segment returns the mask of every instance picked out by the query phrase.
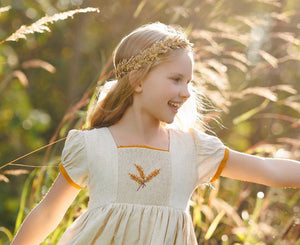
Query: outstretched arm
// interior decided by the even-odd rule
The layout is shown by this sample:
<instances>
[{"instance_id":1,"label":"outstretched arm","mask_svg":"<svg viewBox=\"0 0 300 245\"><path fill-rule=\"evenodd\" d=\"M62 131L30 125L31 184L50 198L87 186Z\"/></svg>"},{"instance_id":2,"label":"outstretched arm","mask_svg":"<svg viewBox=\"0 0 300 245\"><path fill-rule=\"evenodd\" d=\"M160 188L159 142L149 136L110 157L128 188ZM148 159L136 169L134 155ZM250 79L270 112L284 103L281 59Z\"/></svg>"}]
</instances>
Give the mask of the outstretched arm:
<instances>
[{"instance_id":1,"label":"outstretched arm","mask_svg":"<svg viewBox=\"0 0 300 245\"><path fill-rule=\"evenodd\" d=\"M300 187L300 162L292 160L271 158L264 158L242 153L230 150L229 157L227 161L226 165L222 172L222 176L244 181L247 181L261 184L269 186L280 187Z\"/></svg>"},{"instance_id":2,"label":"outstretched arm","mask_svg":"<svg viewBox=\"0 0 300 245\"><path fill-rule=\"evenodd\" d=\"M79 192L80 190L70 185L61 174L59 174L53 185L43 200L33 209L25 220L18 232L11 245L24 245L28 244L32 245L39 244L49 235L52 230L54 230L61 220L70 205Z\"/></svg>"}]
</instances>

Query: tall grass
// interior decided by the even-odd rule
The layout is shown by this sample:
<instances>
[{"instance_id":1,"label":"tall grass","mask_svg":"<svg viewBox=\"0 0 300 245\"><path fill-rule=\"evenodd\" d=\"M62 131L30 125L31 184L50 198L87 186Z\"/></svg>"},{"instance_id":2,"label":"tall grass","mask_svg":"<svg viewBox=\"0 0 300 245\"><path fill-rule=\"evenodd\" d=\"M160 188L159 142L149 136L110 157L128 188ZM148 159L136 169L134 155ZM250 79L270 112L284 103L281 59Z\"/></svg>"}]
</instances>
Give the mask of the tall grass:
<instances>
[{"instance_id":1,"label":"tall grass","mask_svg":"<svg viewBox=\"0 0 300 245\"><path fill-rule=\"evenodd\" d=\"M167 12L170 23L178 23L186 27L186 32L195 44L195 80L199 81L198 87L221 112L206 115L207 121L228 146L252 154L267 156L285 156L299 160L299 125L300 107L297 84L272 79L274 71L281 69L286 72L291 60L299 60L299 56L287 51L299 49L299 40L293 25L289 26L290 32L282 31L277 25L291 23L292 13L286 10L281 1L245 1L246 11L240 11L232 5L239 1L198 1L194 0L184 1L174 1L174 5L170 6L168 1L141 1L135 6L132 17L138 20L143 17L148 20L157 20L157 16ZM300 245L300 191L291 189L272 188L221 178L214 183L214 189L202 185L193 193L190 209L197 238L200 244L214 245L245 244ZM7 245L27 214L43 197L55 179L58 173L57 166L60 160L59 154L63 143L58 143L46 149L44 161L46 167L33 169L24 183L14 231L0 226L0 232L5 236L0 242ZM92 104L95 97L94 91L97 84L92 83L79 101L67 111L49 143L64 137L71 127L79 128L83 126L87 108ZM88 194L85 189L78 196L69 209L60 225L42 244L56 244L66 228L87 208ZM106 64L98 80L98 86L111 76L111 59L107 59ZM211 117L222 117L224 128L216 128ZM16 40L29 32L21 30L10 36ZM9 179L3 167L0 171L0 180ZM30 31L49 30L45 27L36 28L29 26ZM263 37L256 39L252 36L254 32L263 33ZM284 133L269 136L266 132L280 131ZM259 13L255 12L255 6L264 10ZM266 42L273 44L273 50L267 46ZM10 10L0 8L0 12ZM264 127L267 121L269 129ZM7 37L3 42L11 40ZM10 162L7 166L17 163ZM281 127L286 127L285 132Z\"/></svg>"}]
</instances>

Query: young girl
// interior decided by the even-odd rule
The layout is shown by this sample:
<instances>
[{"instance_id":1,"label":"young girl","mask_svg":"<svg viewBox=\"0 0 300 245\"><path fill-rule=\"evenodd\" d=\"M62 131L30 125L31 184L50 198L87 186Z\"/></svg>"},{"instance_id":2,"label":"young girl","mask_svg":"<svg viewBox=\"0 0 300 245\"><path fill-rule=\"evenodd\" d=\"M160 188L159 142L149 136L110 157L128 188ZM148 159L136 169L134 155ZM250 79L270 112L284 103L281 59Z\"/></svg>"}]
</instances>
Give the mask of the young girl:
<instances>
[{"instance_id":1,"label":"young girl","mask_svg":"<svg viewBox=\"0 0 300 245\"><path fill-rule=\"evenodd\" d=\"M197 244L190 215L188 203L192 193L198 185L214 181L221 175L230 178L258 183L270 186L293 187L300 187L300 162L289 160L263 158L240 153L226 148L217 137L211 136L193 128L184 131L170 127L181 106L189 99L192 90L193 64L192 45L180 31L160 23L154 23L139 28L124 38L114 52L114 64L117 81L89 114L89 130L70 130L62 154L62 162L60 166L60 173L47 195L33 210L23 223L12 244L32 245L41 243L46 237L59 223L71 203L81 189L87 187L90 195L88 210L79 217L66 231L58 244L86 245L90 244L105 245L110 244L193 245Z\"/></svg>"}]
</instances>

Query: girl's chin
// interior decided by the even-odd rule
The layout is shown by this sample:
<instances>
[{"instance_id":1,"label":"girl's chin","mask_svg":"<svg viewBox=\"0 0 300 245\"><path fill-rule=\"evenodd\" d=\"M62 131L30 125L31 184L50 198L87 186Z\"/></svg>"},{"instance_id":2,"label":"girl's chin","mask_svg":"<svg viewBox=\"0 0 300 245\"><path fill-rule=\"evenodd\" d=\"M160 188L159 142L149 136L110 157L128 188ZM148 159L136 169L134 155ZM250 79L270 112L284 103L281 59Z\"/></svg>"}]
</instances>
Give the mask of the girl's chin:
<instances>
[{"instance_id":1,"label":"girl's chin","mask_svg":"<svg viewBox=\"0 0 300 245\"><path fill-rule=\"evenodd\" d=\"M168 124L172 124L174 121L174 117L172 118L167 120L161 121L164 123Z\"/></svg>"}]
</instances>

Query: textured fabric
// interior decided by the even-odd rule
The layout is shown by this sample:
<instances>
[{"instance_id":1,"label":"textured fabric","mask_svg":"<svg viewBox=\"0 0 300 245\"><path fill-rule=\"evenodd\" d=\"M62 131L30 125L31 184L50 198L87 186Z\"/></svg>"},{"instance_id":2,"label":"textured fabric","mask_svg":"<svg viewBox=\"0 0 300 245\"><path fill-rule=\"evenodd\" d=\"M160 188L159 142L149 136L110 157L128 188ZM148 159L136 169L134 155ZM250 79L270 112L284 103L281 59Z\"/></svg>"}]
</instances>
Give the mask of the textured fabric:
<instances>
[{"instance_id":1,"label":"textured fabric","mask_svg":"<svg viewBox=\"0 0 300 245\"><path fill-rule=\"evenodd\" d=\"M189 200L192 193L199 184L208 182L212 179L224 157L225 147L217 138L198 131L183 132L178 130L170 130L170 144L169 151L148 148L143 146L125 147L118 148L108 128L102 128L85 131L72 130L69 134L63 152L62 167L73 183L82 187L87 185L90 197L87 211L80 216L66 231L58 244L77 245L86 245L91 244L102 245L113 244L136 245L141 244L158 245L197 245L189 210Z\"/></svg>"},{"instance_id":2,"label":"textured fabric","mask_svg":"<svg viewBox=\"0 0 300 245\"><path fill-rule=\"evenodd\" d=\"M209 182L212 180L225 154L225 148L221 142L217 137L206 134L200 131L197 131L193 129L190 131L193 136L196 147L196 169L198 176L197 185Z\"/></svg>"},{"instance_id":3,"label":"textured fabric","mask_svg":"<svg viewBox=\"0 0 300 245\"><path fill-rule=\"evenodd\" d=\"M78 185L78 186L85 187L87 183L86 180L88 175L88 171L86 161L87 158L85 146L85 140L84 135L81 131L75 130L71 130L68 134L65 144L65 146L62 152L62 164L72 181Z\"/></svg>"}]
</instances>

